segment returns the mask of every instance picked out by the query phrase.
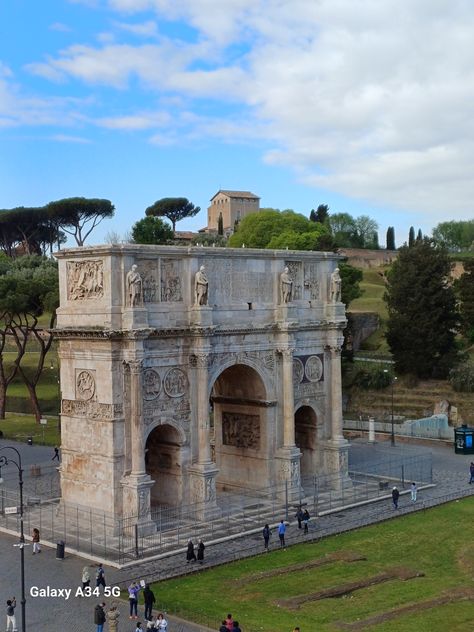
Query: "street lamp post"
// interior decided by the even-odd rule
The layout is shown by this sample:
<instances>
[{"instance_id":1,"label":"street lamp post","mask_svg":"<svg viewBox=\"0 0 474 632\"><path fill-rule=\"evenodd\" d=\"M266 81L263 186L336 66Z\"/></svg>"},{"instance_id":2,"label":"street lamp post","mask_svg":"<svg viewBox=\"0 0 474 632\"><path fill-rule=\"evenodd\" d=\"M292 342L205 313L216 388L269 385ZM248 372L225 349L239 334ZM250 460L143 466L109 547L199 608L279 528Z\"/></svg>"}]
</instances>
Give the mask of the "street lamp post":
<instances>
[{"instance_id":1,"label":"street lamp post","mask_svg":"<svg viewBox=\"0 0 474 632\"><path fill-rule=\"evenodd\" d=\"M393 376L391 380L391 446L395 446L394 420L394 385L397 380L397 376ZM384 369L384 373L389 373L388 369Z\"/></svg>"},{"instance_id":2,"label":"street lamp post","mask_svg":"<svg viewBox=\"0 0 474 632\"><path fill-rule=\"evenodd\" d=\"M12 458L8 458L4 455L0 455L0 482L2 482L1 475L1 468L11 463L17 467L19 475L20 505L20 541L19 546L20 550L21 578L21 596L22 632L26 632L26 625L25 612L26 608L25 585L25 577L24 554L25 540L24 533L23 512L24 508L23 503L23 472L20 452L15 447L9 446L0 448L0 452L7 450L13 450L17 455L18 461Z\"/></svg>"}]
</instances>

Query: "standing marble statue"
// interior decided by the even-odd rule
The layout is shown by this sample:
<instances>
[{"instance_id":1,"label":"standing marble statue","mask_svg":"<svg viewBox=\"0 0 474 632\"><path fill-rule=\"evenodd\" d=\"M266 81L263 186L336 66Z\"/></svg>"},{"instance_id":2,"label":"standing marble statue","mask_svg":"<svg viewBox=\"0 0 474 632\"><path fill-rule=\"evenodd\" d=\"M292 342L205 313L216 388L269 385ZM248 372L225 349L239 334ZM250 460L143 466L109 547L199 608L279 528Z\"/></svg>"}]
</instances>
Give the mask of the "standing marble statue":
<instances>
[{"instance_id":1,"label":"standing marble statue","mask_svg":"<svg viewBox=\"0 0 474 632\"><path fill-rule=\"evenodd\" d=\"M341 302L341 287L342 281L339 272L339 268L335 268L335 269L331 275L330 294L331 302Z\"/></svg>"},{"instance_id":2,"label":"standing marble statue","mask_svg":"<svg viewBox=\"0 0 474 632\"><path fill-rule=\"evenodd\" d=\"M199 270L195 275L195 304L199 306L208 305L208 280L205 273L205 266L202 265Z\"/></svg>"},{"instance_id":3,"label":"standing marble statue","mask_svg":"<svg viewBox=\"0 0 474 632\"><path fill-rule=\"evenodd\" d=\"M289 273L289 268L285 267L283 272L280 275L280 286L281 302L285 304L291 302L292 299L293 281Z\"/></svg>"},{"instance_id":4,"label":"standing marble statue","mask_svg":"<svg viewBox=\"0 0 474 632\"><path fill-rule=\"evenodd\" d=\"M128 294L128 302L130 307L139 306L143 306L143 284L141 275L137 271L137 265L133 264L130 270L127 274L126 278Z\"/></svg>"}]
</instances>

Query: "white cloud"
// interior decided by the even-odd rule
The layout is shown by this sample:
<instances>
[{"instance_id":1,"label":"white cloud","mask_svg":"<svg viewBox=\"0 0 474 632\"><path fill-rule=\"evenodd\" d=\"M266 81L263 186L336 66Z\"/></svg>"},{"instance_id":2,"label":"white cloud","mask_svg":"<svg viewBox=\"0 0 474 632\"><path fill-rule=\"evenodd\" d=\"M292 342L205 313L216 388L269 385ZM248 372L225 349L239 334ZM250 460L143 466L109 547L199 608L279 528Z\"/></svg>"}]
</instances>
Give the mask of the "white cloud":
<instances>
[{"instance_id":1,"label":"white cloud","mask_svg":"<svg viewBox=\"0 0 474 632\"><path fill-rule=\"evenodd\" d=\"M151 20L141 23L134 23L114 22L114 26L119 29L133 34L134 35L142 37L155 37L158 32L156 22Z\"/></svg>"},{"instance_id":2,"label":"white cloud","mask_svg":"<svg viewBox=\"0 0 474 632\"><path fill-rule=\"evenodd\" d=\"M65 143L87 144L91 144L91 140L86 138L81 137L62 134L56 134L51 136L51 140L58 142Z\"/></svg>"},{"instance_id":3,"label":"white cloud","mask_svg":"<svg viewBox=\"0 0 474 632\"><path fill-rule=\"evenodd\" d=\"M173 117L174 130L153 136L152 143L176 142L180 134L208 134L226 141L246 138L265 139L265 161L291 166L304 182L379 204L440 214L447 208L462 215L471 213L474 185L469 168L474 162L474 121L471 113L474 96L474 13L469 0L357 0L225 0L108 0L109 7L123 17L149 12L141 23L119 29L119 35L126 37L133 27L146 36L154 35L152 15L160 25L172 21L193 27L191 42L159 36L153 45L105 44L101 47L75 45L29 68L47 78L77 80L126 90L129 80L136 76L144 87L162 97L183 99L181 109L189 108L189 100L198 97L211 101L215 108L223 101L241 105L241 112L206 118L197 116L185 126L179 116ZM126 129L148 129L145 115L125 113L111 123Z\"/></svg>"},{"instance_id":4,"label":"white cloud","mask_svg":"<svg viewBox=\"0 0 474 632\"><path fill-rule=\"evenodd\" d=\"M72 29L67 25L63 23L59 22L53 22L49 27L49 29L53 31L64 32L70 32Z\"/></svg>"},{"instance_id":5,"label":"white cloud","mask_svg":"<svg viewBox=\"0 0 474 632\"><path fill-rule=\"evenodd\" d=\"M110 129L116 129L129 131L146 130L164 126L170 123L171 119L170 115L166 112L143 112L129 115L110 117L104 117L96 120L97 125Z\"/></svg>"}]
</instances>

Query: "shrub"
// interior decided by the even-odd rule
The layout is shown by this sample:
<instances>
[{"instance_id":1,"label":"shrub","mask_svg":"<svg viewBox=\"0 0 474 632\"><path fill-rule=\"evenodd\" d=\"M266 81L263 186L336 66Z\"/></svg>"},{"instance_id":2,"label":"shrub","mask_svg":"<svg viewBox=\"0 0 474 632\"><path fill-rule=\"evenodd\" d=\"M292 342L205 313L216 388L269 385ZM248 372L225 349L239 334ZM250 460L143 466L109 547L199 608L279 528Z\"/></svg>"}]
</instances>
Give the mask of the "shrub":
<instances>
[{"instance_id":1,"label":"shrub","mask_svg":"<svg viewBox=\"0 0 474 632\"><path fill-rule=\"evenodd\" d=\"M474 362L470 361L467 361L452 369L449 374L449 381L456 392L474 392Z\"/></svg>"}]
</instances>

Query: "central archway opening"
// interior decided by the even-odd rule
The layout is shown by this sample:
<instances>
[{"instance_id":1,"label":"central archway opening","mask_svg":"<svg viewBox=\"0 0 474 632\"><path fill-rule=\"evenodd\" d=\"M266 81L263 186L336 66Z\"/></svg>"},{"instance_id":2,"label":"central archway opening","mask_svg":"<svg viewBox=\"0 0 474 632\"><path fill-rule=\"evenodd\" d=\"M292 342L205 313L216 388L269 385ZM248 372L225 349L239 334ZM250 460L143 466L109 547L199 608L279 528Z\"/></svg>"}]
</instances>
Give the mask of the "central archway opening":
<instances>
[{"instance_id":1,"label":"central archway opening","mask_svg":"<svg viewBox=\"0 0 474 632\"><path fill-rule=\"evenodd\" d=\"M316 470L316 465L315 461L316 455L317 418L313 409L308 406L302 406L295 412L295 443L301 452L300 469L302 477L312 476Z\"/></svg>"},{"instance_id":2,"label":"central archway opening","mask_svg":"<svg viewBox=\"0 0 474 632\"><path fill-rule=\"evenodd\" d=\"M156 427L149 435L147 439L145 456L146 470L154 482L150 495L151 507L166 505L170 506L178 504L183 500L182 455L182 444L179 433L173 426L165 424Z\"/></svg>"},{"instance_id":3,"label":"central archway opening","mask_svg":"<svg viewBox=\"0 0 474 632\"><path fill-rule=\"evenodd\" d=\"M259 489L269 484L269 463L270 445L269 420L273 411L268 405L264 382L256 370L246 365L238 364L225 369L216 380L211 391L211 401L214 413L215 445L215 461L219 471L217 478L217 491L236 492L252 489Z\"/></svg>"}]
</instances>

